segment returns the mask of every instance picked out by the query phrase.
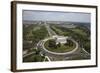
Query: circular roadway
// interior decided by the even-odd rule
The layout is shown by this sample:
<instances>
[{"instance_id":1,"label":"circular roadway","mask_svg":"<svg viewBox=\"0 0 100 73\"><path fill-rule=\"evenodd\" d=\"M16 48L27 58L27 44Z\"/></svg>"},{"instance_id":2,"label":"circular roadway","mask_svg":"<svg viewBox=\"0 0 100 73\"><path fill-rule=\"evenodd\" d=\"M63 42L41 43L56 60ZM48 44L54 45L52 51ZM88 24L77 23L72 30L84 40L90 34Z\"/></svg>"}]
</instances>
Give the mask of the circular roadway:
<instances>
[{"instance_id":1,"label":"circular roadway","mask_svg":"<svg viewBox=\"0 0 100 73\"><path fill-rule=\"evenodd\" d=\"M77 51L78 49L78 44L75 40L70 38L71 41L76 44L76 47L71 51L63 53L59 53L50 51L45 48L44 45L46 41L52 39L52 37L48 37L50 38L47 38L43 40L42 39L41 45L43 50L48 53L50 54L57 55L68 55L73 53Z\"/></svg>"}]
</instances>

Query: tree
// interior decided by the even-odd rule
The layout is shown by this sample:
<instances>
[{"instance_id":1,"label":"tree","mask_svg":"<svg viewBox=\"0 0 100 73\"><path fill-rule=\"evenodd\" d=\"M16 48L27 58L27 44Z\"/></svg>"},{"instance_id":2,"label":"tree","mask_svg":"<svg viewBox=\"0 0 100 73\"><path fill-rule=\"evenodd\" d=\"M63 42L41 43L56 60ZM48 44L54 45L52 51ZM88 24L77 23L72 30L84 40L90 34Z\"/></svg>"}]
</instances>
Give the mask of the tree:
<instances>
[{"instance_id":1,"label":"tree","mask_svg":"<svg viewBox=\"0 0 100 73\"><path fill-rule=\"evenodd\" d=\"M59 43L58 42L57 47L61 47L61 43Z\"/></svg>"},{"instance_id":2,"label":"tree","mask_svg":"<svg viewBox=\"0 0 100 73\"><path fill-rule=\"evenodd\" d=\"M49 47L53 48L57 48L55 40L49 40Z\"/></svg>"},{"instance_id":3,"label":"tree","mask_svg":"<svg viewBox=\"0 0 100 73\"><path fill-rule=\"evenodd\" d=\"M45 59L45 55L46 56L44 52L42 58Z\"/></svg>"},{"instance_id":4,"label":"tree","mask_svg":"<svg viewBox=\"0 0 100 73\"><path fill-rule=\"evenodd\" d=\"M83 48L84 47L86 51L90 53L90 42L88 42L84 43L84 44Z\"/></svg>"},{"instance_id":5,"label":"tree","mask_svg":"<svg viewBox=\"0 0 100 73\"><path fill-rule=\"evenodd\" d=\"M37 56L35 56L33 60L35 62L39 61L38 60Z\"/></svg>"},{"instance_id":6,"label":"tree","mask_svg":"<svg viewBox=\"0 0 100 73\"><path fill-rule=\"evenodd\" d=\"M36 55L40 54L40 50L38 49L36 49L35 53Z\"/></svg>"}]
</instances>

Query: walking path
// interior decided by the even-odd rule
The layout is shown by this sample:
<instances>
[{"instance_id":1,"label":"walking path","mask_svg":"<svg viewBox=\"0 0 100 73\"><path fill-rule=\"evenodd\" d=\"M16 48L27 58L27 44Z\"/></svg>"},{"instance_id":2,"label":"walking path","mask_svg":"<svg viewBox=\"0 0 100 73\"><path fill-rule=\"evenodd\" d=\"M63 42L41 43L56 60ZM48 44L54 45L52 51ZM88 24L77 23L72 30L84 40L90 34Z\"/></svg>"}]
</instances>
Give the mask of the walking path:
<instances>
[{"instance_id":1,"label":"walking path","mask_svg":"<svg viewBox=\"0 0 100 73\"><path fill-rule=\"evenodd\" d=\"M45 26L48 32L50 37L54 36L52 35L57 35L49 26L49 25L45 23Z\"/></svg>"}]
</instances>

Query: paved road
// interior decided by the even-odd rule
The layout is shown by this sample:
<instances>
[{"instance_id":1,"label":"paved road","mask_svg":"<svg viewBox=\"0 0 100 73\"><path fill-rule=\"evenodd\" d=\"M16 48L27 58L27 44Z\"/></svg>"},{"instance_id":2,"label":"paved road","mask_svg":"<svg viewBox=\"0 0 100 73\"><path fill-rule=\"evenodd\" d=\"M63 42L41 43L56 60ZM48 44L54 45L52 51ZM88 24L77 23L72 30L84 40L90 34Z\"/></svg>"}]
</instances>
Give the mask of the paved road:
<instances>
[{"instance_id":1,"label":"paved road","mask_svg":"<svg viewBox=\"0 0 100 73\"><path fill-rule=\"evenodd\" d=\"M82 51L81 56L83 56L83 57L88 59L89 58L91 57L90 53L89 53L83 48L80 50Z\"/></svg>"},{"instance_id":2,"label":"paved road","mask_svg":"<svg viewBox=\"0 0 100 73\"><path fill-rule=\"evenodd\" d=\"M35 52L30 52L30 53L23 55L23 58L28 56L32 54L35 54Z\"/></svg>"},{"instance_id":3,"label":"paved road","mask_svg":"<svg viewBox=\"0 0 100 73\"><path fill-rule=\"evenodd\" d=\"M62 53L53 52L48 50L44 47L44 43L48 40L53 38L47 38L43 40L41 44L42 48L47 52L51 54L58 55L66 55L71 54L75 52L76 52L76 51L78 48L78 44L75 40L71 39L69 40L73 41L74 44L75 42L76 46L73 50L68 52Z\"/></svg>"}]
</instances>

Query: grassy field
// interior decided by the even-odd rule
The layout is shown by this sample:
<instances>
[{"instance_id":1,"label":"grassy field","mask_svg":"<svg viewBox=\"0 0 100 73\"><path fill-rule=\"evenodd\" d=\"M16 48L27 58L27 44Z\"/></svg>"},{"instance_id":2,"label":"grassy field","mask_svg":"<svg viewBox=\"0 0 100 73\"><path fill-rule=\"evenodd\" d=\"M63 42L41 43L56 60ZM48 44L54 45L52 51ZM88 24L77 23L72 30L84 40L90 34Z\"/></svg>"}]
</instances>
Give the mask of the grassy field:
<instances>
[{"instance_id":1,"label":"grassy field","mask_svg":"<svg viewBox=\"0 0 100 73\"><path fill-rule=\"evenodd\" d=\"M63 32L54 26L51 26L51 29L57 33L59 35L64 35L64 32Z\"/></svg>"},{"instance_id":2,"label":"grassy field","mask_svg":"<svg viewBox=\"0 0 100 73\"><path fill-rule=\"evenodd\" d=\"M67 36L71 33L70 32L66 30L68 29L65 30L62 28L56 25L52 25L51 28L51 29L57 33L59 35L60 35L64 36L62 35Z\"/></svg>"},{"instance_id":3,"label":"grassy field","mask_svg":"<svg viewBox=\"0 0 100 73\"><path fill-rule=\"evenodd\" d=\"M47 50L54 52L62 53L71 51L76 47L75 43L74 43L71 41L73 44L71 45L66 45L68 44L64 45L66 44L61 44L61 46L59 47L53 48L49 47L49 41L50 40L46 41L44 45Z\"/></svg>"},{"instance_id":4,"label":"grassy field","mask_svg":"<svg viewBox=\"0 0 100 73\"><path fill-rule=\"evenodd\" d=\"M86 36L88 34L81 29L75 28L74 29L70 29L77 34L84 36Z\"/></svg>"}]
</instances>

